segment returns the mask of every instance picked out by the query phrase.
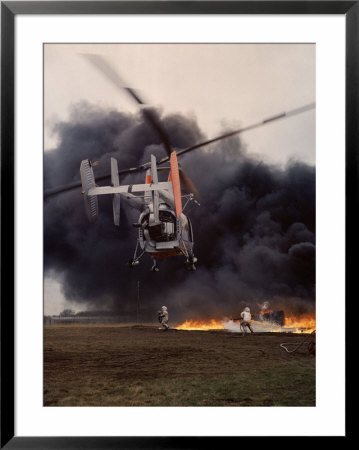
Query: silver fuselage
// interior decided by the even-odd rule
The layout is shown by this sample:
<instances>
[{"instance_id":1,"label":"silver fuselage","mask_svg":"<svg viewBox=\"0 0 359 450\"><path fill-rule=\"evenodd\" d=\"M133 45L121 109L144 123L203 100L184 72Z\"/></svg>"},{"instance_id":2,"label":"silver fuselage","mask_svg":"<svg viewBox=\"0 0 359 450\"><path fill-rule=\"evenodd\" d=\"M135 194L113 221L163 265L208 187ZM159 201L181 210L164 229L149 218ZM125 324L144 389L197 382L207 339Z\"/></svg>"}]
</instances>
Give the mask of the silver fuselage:
<instances>
[{"instance_id":1,"label":"silver fuselage","mask_svg":"<svg viewBox=\"0 0 359 450\"><path fill-rule=\"evenodd\" d=\"M139 218L139 223L143 224L139 229L139 243L142 250L156 257L164 257L173 256L177 254L185 254L192 253L193 245L193 236L191 224L187 216L182 213L177 219L174 211L168 203L162 202L163 198L160 198L159 208L159 221L151 223L151 217L153 213L153 203L149 202Z\"/></svg>"}]
</instances>

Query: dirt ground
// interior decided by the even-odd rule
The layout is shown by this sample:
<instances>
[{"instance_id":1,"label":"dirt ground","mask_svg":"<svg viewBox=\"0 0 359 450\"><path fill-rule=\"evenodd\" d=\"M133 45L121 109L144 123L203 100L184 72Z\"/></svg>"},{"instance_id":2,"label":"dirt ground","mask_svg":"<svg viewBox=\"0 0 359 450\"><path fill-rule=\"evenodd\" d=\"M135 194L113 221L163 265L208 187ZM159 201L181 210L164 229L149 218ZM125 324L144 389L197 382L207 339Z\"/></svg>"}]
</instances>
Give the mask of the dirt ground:
<instances>
[{"instance_id":1,"label":"dirt ground","mask_svg":"<svg viewBox=\"0 0 359 450\"><path fill-rule=\"evenodd\" d=\"M315 406L315 358L308 355L307 345L303 345L295 354L289 354L279 346L284 342L300 342L305 336L277 333L257 334L244 336L224 331L183 331L177 330L161 331L155 326L75 325L53 325L44 327L44 406Z\"/></svg>"}]
</instances>

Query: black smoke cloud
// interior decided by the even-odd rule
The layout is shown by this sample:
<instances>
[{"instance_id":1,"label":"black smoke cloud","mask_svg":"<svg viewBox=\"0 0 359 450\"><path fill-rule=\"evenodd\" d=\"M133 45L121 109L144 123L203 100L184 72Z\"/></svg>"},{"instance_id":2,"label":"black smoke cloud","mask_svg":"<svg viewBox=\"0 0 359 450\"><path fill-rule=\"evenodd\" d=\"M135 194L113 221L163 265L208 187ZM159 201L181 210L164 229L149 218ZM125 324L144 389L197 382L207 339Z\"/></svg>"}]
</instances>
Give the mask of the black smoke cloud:
<instances>
[{"instance_id":1,"label":"black smoke cloud","mask_svg":"<svg viewBox=\"0 0 359 450\"><path fill-rule=\"evenodd\" d=\"M51 197L44 202L44 260L45 274L61 281L65 298L78 302L81 309L107 310L129 317L135 317L138 281L140 285L141 315L143 320L153 319L157 310L164 304L169 307L173 320L188 318L236 316L244 305L251 305L254 311L266 300L275 308L284 308L286 312L303 312L314 310L315 296L315 168L302 163L293 162L283 169L265 164L248 156L239 138L235 137L185 155L181 160L182 167L195 184L201 194L201 207L195 207L191 204L185 212L190 216L194 229L195 251L198 261L196 272L186 272L181 256L162 261L159 274L150 272L151 260L146 255L138 268L130 269L125 264L133 254L137 235L132 223L136 221L138 213L123 202L120 228L113 226L111 198L100 197L99 202L100 215L95 225L87 222L80 189ZM100 161L100 166L95 168L95 177L109 172L111 156L117 158L120 169L137 166L148 160L151 152L159 158L164 157L164 150L157 135L143 120L141 115L132 115L102 109L83 103L73 107L69 121L55 125L60 145L44 155L45 190L79 180L79 166L82 159L88 158ZM205 139L194 119L175 115L160 118L174 148L181 149ZM144 172L121 179L122 184L143 182Z\"/></svg>"}]
</instances>

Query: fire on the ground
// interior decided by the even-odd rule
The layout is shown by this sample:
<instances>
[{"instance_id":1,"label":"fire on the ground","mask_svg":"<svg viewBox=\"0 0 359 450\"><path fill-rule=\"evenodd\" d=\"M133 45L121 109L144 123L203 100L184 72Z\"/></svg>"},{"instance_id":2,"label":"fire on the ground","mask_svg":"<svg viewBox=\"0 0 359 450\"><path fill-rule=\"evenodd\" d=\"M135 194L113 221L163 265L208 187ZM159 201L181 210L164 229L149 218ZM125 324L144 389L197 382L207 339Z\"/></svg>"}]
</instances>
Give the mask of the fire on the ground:
<instances>
[{"instance_id":1,"label":"fire on the ground","mask_svg":"<svg viewBox=\"0 0 359 450\"><path fill-rule=\"evenodd\" d=\"M310 333L316 329L316 322L314 314L301 314L303 315L286 314L282 311L275 311L267 310L265 311L261 311L259 315L253 318L252 325L255 331L260 332L273 332ZM224 319L220 320L216 319L211 319L209 320L187 320L176 327L178 330L200 330L204 331L213 330L223 330L228 329L231 331L236 331L228 325L231 323L239 325L240 321L239 319Z\"/></svg>"}]
</instances>

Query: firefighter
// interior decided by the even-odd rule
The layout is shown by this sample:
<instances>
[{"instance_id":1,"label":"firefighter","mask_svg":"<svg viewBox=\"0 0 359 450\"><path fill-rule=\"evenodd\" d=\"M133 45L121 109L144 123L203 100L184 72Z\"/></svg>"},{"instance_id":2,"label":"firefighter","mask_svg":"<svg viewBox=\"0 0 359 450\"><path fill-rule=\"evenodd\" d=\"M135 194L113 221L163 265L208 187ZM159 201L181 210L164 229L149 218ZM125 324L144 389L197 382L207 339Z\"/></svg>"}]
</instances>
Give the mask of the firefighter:
<instances>
[{"instance_id":1,"label":"firefighter","mask_svg":"<svg viewBox=\"0 0 359 450\"><path fill-rule=\"evenodd\" d=\"M161 311L158 312L158 317L159 321L166 332L169 328L168 323L168 311L166 306L162 306Z\"/></svg>"},{"instance_id":2,"label":"firefighter","mask_svg":"<svg viewBox=\"0 0 359 450\"><path fill-rule=\"evenodd\" d=\"M245 307L243 311L241 313L241 319L242 319L241 323L241 327L243 331L243 336L246 332L246 326L250 330L253 335L254 333L254 332L251 326L252 315L251 315L249 307Z\"/></svg>"}]
</instances>

